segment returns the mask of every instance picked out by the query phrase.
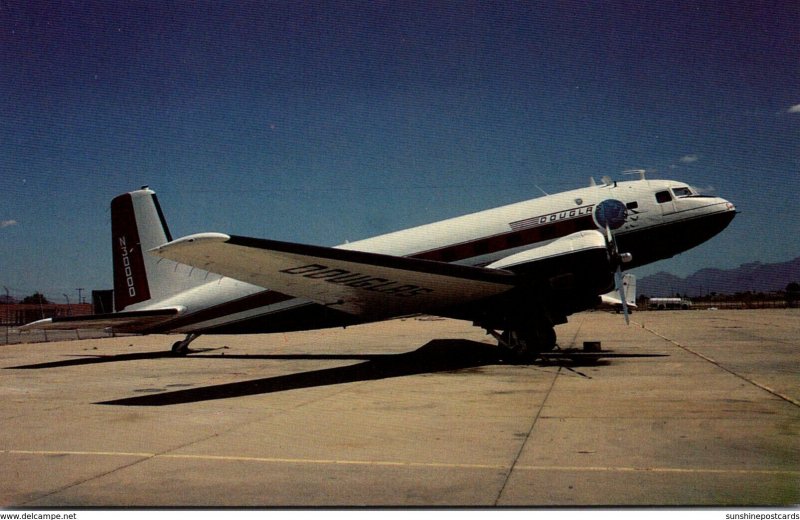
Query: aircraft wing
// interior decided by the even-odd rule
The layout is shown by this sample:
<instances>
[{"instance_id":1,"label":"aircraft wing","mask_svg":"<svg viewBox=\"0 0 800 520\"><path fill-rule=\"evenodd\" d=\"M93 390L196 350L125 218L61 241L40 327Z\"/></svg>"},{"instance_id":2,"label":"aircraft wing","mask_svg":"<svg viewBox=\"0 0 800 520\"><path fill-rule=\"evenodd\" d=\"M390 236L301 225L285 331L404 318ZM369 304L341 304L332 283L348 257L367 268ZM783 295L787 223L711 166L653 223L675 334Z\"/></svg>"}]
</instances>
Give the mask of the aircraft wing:
<instances>
[{"instance_id":1,"label":"aircraft wing","mask_svg":"<svg viewBox=\"0 0 800 520\"><path fill-rule=\"evenodd\" d=\"M122 332L134 332L155 325L173 318L180 312L179 308L136 311L68 317L59 317L42 319L22 326L19 330L54 330L103 329L112 328Z\"/></svg>"},{"instance_id":2,"label":"aircraft wing","mask_svg":"<svg viewBox=\"0 0 800 520\"><path fill-rule=\"evenodd\" d=\"M518 282L518 275L506 270L474 267L410 258L213 233L204 233L183 238L151 250L155 255L290 295L307 299L363 318L376 319L423 312L427 312L496 295L512 289Z\"/></svg>"}]
</instances>

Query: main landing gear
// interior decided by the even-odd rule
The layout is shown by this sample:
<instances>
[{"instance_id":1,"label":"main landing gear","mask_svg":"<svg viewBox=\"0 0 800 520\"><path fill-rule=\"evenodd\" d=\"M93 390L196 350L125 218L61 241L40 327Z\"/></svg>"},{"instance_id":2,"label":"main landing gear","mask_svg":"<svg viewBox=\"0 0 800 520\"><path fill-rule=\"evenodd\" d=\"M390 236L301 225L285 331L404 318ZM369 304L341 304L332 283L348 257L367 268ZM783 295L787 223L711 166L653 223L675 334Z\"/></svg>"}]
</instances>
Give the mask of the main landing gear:
<instances>
[{"instance_id":1,"label":"main landing gear","mask_svg":"<svg viewBox=\"0 0 800 520\"><path fill-rule=\"evenodd\" d=\"M510 355L513 360L520 361L535 359L540 352L549 352L556 348L556 334L552 325L543 323L536 326L527 326L506 330L501 333L491 329L487 329L487 332L497 339L500 347Z\"/></svg>"},{"instance_id":2,"label":"main landing gear","mask_svg":"<svg viewBox=\"0 0 800 520\"><path fill-rule=\"evenodd\" d=\"M189 344L197 338L201 334L191 333L186 336L185 340L178 341L173 344L171 350L173 355L178 356L186 356L189 351Z\"/></svg>"}]
</instances>

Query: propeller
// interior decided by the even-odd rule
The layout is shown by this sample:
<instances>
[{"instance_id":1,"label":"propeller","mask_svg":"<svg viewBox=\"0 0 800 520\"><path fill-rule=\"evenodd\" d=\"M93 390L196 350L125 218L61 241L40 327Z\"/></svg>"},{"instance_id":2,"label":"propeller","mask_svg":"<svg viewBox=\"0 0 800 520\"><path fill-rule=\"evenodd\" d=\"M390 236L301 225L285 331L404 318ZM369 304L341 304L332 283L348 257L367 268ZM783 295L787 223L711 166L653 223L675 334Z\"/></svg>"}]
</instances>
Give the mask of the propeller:
<instances>
[{"instance_id":1,"label":"propeller","mask_svg":"<svg viewBox=\"0 0 800 520\"><path fill-rule=\"evenodd\" d=\"M608 223L608 219L606 219L606 236L612 263L616 265L615 274L615 288L619 295L626 323L628 325L630 324L629 309L627 304L622 272L621 265L632 261L632 255L629 253L619 253L615 237L612 232Z\"/></svg>"},{"instance_id":2,"label":"propeller","mask_svg":"<svg viewBox=\"0 0 800 520\"><path fill-rule=\"evenodd\" d=\"M629 310L626 298L621 268L622 264L630 262L633 259L631 253L620 253L618 247L615 236L612 232L612 222L615 229L624 225L627 217L627 207L622 201L614 199L606 199L598 204L595 210L594 218L599 228L605 228L607 245L609 252L610 261L615 271L614 275L615 281L615 288L620 297L622 307L624 312L626 324L630 324Z\"/></svg>"},{"instance_id":3,"label":"propeller","mask_svg":"<svg viewBox=\"0 0 800 520\"><path fill-rule=\"evenodd\" d=\"M615 275L615 285L620 297L624 315L626 326L630 324L629 312L628 305L626 299L625 289L622 277L621 268L622 267L618 266Z\"/></svg>"}]
</instances>

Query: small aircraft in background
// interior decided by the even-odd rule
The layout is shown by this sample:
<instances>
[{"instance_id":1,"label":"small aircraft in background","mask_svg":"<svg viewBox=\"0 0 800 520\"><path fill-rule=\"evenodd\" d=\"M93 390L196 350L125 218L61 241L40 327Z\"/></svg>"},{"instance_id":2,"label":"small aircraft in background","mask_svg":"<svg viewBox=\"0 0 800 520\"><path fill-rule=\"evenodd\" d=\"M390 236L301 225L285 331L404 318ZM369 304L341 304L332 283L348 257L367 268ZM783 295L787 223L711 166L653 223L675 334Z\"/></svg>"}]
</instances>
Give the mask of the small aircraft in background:
<instances>
[{"instance_id":1,"label":"small aircraft in background","mask_svg":"<svg viewBox=\"0 0 800 520\"><path fill-rule=\"evenodd\" d=\"M601 295L601 302L598 308L614 310L618 313L623 312L628 313L637 308L636 297L636 276L631 273L626 273L622 278L622 291L613 290L608 293ZM624 293L624 299L620 298Z\"/></svg>"},{"instance_id":2,"label":"small aircraft in background","mask_svg":"<svg viewBox=\"0 0 800 520\"><path fill-rule=\"evenodd\" d=\"M565 323L570 314L596 307L605 293L615 288L625 303L622 271L673 256L705 242L726 228L737 213L733 204L722 198L702 195L685 183L667 180L648 180L642 171L639 179L618 182L605 178L600 184L542 197L332 247L324 247L217 233L201 233L173 240L155 193L147 187L115 197L111 204L115 313L41 320L24 326L30 329L111 328L116 331L143 334L181 333L187 335L171 347L176 354L186 354L190 343L201 334L245 334L281 332L347 326L421 313L471 321L494 336L502 346L519 355L547 351L556 347L555 325Z\"/></svg>"}]
</instances>

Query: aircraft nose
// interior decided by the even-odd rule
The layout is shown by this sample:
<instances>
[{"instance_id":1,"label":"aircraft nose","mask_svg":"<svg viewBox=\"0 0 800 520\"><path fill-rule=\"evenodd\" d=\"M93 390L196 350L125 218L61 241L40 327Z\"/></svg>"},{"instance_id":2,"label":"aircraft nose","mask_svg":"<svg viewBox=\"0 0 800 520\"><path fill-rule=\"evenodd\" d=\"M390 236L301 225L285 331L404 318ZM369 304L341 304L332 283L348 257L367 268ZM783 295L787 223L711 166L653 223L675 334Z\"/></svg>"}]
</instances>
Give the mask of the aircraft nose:
<instances>
[{"instance_id":1,"label":"aircraft nose","mask_svg":"<svg viewBox=\"0 0 800 520\"><path fill-rule=\"evenodd\" d=\"M725 199L720 198L720 202L724 205L727 211L737 213L735 205L731 202Z\"/></svg>"},{"instance_id":2,"label":"aircraft nose","mask_svg":"<svg viewBox=\"0 0 800 520\"><path fill-rule=\"evenodd\" d=\"M723 208L725 209L715 211L719 217L717 218L721 219L721 227L720 231L726 227L736 216L739 213L736 208L735 204L723 198L719 198L717 204L714 205L718 208Z\"/></svg>"}]
</instances>

